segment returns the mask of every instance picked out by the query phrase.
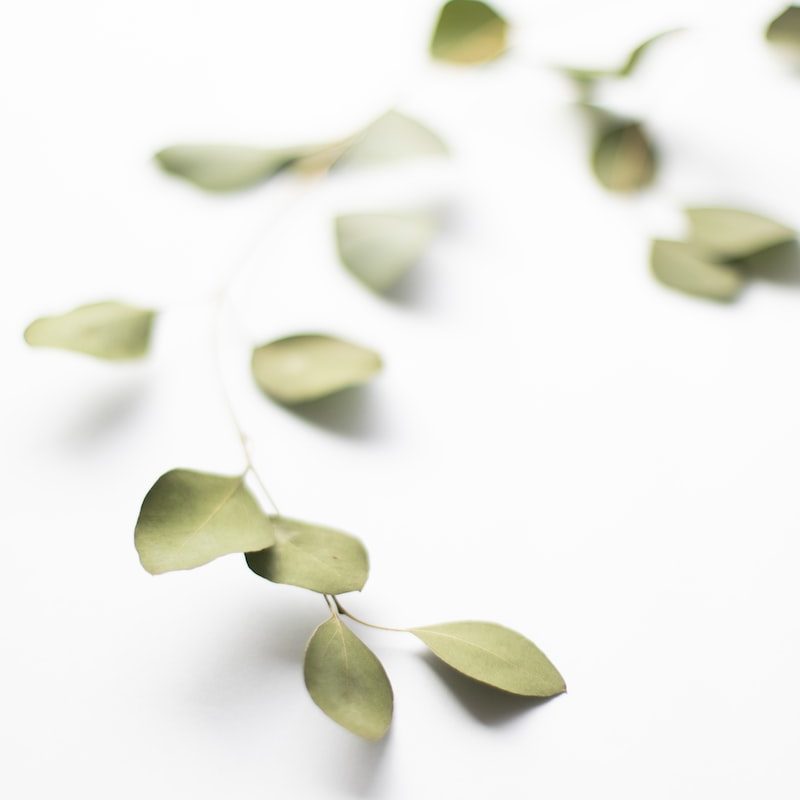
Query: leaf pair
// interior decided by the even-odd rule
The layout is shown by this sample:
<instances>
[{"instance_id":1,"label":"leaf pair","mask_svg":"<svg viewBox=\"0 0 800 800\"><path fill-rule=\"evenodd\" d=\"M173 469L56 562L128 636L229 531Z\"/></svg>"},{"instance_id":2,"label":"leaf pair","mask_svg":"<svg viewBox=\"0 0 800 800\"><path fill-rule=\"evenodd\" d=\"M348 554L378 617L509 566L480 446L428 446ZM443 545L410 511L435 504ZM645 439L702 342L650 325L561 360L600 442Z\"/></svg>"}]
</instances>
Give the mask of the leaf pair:
<instances>
[{"instance_id":1,"label":"leaf pair","mask_svg":"<svg viewBox=\"0 0 800 800\"><path fill-rule=\"evenodd\" d=\"M393 711L393 692L385 671L377 658L342 621L338 614L334 615L316 629L307 646L304 667L305 682L312 699L322 710L343 727L367 739L378 740L388 731ZM550 661L532 642L514 631L493 623L468 621L447 623L407 630L419 639L441 660L457 671L481 683L514 694L531 697L550 697L566 691L564 680Z\"/></svg>"},{"instance_id":2,"label":"leaf pair","mask_svg":"<svg viewBox=\"0 0 800 800\"><path fill-rule=\"evenodd\" d=\"M134 542L143 567L152 574L196 568L226 554L245 553L247 564L253 572L273 582L293 585L322 593L340 594L362 589L368 574L368 556L360 540L339 531L286 518L265 515L245 485L245 476L222 476L175 468L161 476L146 495L135 527Z\"/></svg>"},{"instance_id":3,"label":"leaf pair","mask_svg":"<svg viewBox=\"0 0 800 800\"><path fill-rule=\"evenodd\" d=\"M756 274L764 268L785 265L796 257L796 231L760 215L734 209L712 207L708 208L690 208L686 210L690 228L688 242L656 240L652 244L651 267L656 278L666 285L690 294L722 301L730 301L737 297L749 274Z\"/></svg>"},{"instance_id":4,"label":"leaf pair","mask_svg":"<svg viewBox=\"0 0 800 800\"><path fill-rule=\"evenodd\" d=\"M345 139L321 144L279 148L268 148L228 144L180 144L168 147L158 152L155 158L165 171L185 179L203 189L215 192L224 192L242 189L261 183L282 170L291 168L300 171L317 171L335 167L367 166L414 156L441 155L447 152L444 143L431 131L413 119L393 110L386 113L358 133Z\"/></svg>"},{"instance_id":5,"label":"leaf pair","mask_svg":"<svg viewBox=\"0 0 800 800\"><path fill-rule=\"evenodd\" d=\"M492 61L504 53L507 45L508 24L494 9L480 0L449 0L442 8L436 24L430 45L430 51L433 58L453 63L469 65Z\"/></svg>"}]
</instances>

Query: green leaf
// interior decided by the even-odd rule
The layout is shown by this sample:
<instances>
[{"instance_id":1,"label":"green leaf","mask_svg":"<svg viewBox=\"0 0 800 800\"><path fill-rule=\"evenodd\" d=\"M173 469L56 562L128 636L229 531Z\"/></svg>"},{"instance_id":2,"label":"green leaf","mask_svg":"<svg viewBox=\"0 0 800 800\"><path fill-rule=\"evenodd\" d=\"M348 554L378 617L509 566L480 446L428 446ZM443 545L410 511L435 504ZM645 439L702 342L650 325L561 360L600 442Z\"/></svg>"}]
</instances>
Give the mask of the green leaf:
<instances>
[{"instance_id":1,"label":"green leaf","mask_svg":"<svg viewBox=\"0 0 800 800\"><path fill-rule=\"evenodd\" d=\"M747 258L769 248L796 240L796 232L781 224L760 215L729 208L711 207L707 208L687 208L686 212L690 225L690 240L699 247L709 251L721 260L733 260Z\"/></svg>"},{"instance_id":2,"label":"green leaf","mask_svg":"<svg viewBox=\"0 0 800 800\"><path fill-rule=\"evenodd\" d=\"M274 543L273 527L245 486L244 476L220 476L176 468L161 476L145 497L135 529L135 545L144 569L153 574L193 568L207 563L222 555L239 552L260 551Z\"/></svg>"},{"instance_id":3,"label":"green leaf","mask_svg":"<svg viewBox=\"0 0 800 800\"><path fill-rule=\"evenodd\" d=\"M282 517L271 517L276 543L263 551L246 553L247 563L251 570L260 576L274 582L293 585L327 594L341 594L362 589L368 575L368 559L366 551L359 540L343 532Z\"/></svg>"},{"instance_id":4,"label":"green leaf","mask_svg":"<svg viewBox=\"0 0 800 800\"><path fill-rule=\"evenodd\" d=\"M305 683L314 702L332 719L350 731L369 740L378 740L384 736L390 726L393 709L393 692L383 667L376 657L336 616L318 626L307 645L304 664Z\"/></svg>"},{"instance_id":5,"label":"green leaf","mask_svg":"<svg viewBox=\"0 0 800 800\"><path fill-rule=\"evenodd\" d=\"M765 34L768 41L776 45L800 51L800 6L788 6L780 15L770 22Z\"/></svg>"},{"instance_id":6,"label":"green leaf","mask_svg":"<svg viewBox=\"0 0 800 800\"><path fill-rule=\"evenodd\" d=\"M449 0L442 8L434 32L430 46L432 58L462 64L474 64L494 60L506 50L508 26L504 19L487 4L478 0Z\"/></svg>"},{"instance_id":7,"label":"green leaf","mask_svg":"<svg viewBox=\"0 0 800 800\"><path fill-rule=\"evenodd\" d=\"M412 633L424 642L437 657L456 670L478 681L514 694L537 697L549 697L566 691L564 680L557 670L544 654L530 641L518 633L495 623L463 621L410 629Z\"/></svg>"},{"instance_id":8,"label":"green leaf","mask_svg":"<svg viewBox=\"0 0 800 800\"><path fill-rule=\"evenodd\" d=\"M656 173L656 157L654 149L641 125L636 122L621 122L602 130L596 138L592 155L592 167L597 178L604 187L612 191L627 192L639 190L651 183Z\"/></svg>"},{"instance_id":9,"label":"green leaf","mask_svg":"<svg viewBox=\"0 0 800 800\"><path fill-rule=\"evenodd\" d=\"M418 262L434 235L439 224L437 215L429 212L406 212L402 213L365 213L339 216L335 221L335 227L338 252L343 263L355 276L372 289L379 292L387 290Z\"/></svg>"},{"instance_id":10,"label":"green leaf","mask_svg":"<svg viewBox=\"0 0 800 800\"><path fill-rule=\"evenodd\" d=\"M739 294L744 282L743 274L732 266L713 262L701 251L690 244L677 241L656 240L652 242L651 267L656 278L667 286L691 294L722 301L732 301Z\"/></svg>"},{"instance_id":11,"label":"green leaf","mask_svg":"<svg viewBox=\"0 0 800 800\"><path fill-rule=\"evenodd\" d=\"M419 122L395 110L389 110L351 139L335 163L333 168L338 169L345 167L370 167L384 163L401 160L412 157L439 156L447 154L447 148L438 136Z\"/></svg>"},{"instance_id":12,"label":"green leaf","mask_svg":"<svg viewBox=\"0 0 800 800\"><path fill-rule=\"evenodd\" d=\"M24 333L25 340L30 346L57 348L83 353L99 358L111 360L127 360L139 358L145 355L148 349L155 312L112 301L81 306L64 314L37 319L27 327Z\"/></svg>"},{"instance_id":13,"label":"green leaf","mask_svg":"<svg viewBox=\"0 0 800 800\"><path fill-rule=\"evenodd\" d=\"M346 388L365 383L381 370L382 364L380 356L373 351L344 340L321 334L300 334L276 340L256 348L253 352L251 366L253 375L260 388L272 398L286 405L298 404L322 398Z\"/></svg>"}]
</instances>

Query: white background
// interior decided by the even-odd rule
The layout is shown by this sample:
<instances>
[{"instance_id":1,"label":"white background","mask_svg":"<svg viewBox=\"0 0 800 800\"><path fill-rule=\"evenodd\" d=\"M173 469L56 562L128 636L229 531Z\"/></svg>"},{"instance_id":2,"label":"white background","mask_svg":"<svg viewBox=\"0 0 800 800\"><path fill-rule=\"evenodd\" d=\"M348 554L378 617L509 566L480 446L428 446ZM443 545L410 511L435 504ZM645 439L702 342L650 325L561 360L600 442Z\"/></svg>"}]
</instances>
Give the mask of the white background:
<instances>
[{"instance_id":1,"label":"white background","mask_svg":"<svg viewBox=\"0 0 800 800\"><path fill-rule=\"evenodd\" d=\"M797 798L799 790L800 655L797 503L800 298L796 287L754 282L730 308L685 297L654 283L646 267L649 237L683 235L682 204L729 203L800 226L800 78L763 42L763 28L782 6L756 1L502 2L515 27L511 54L483 70L429 64L425 48L438 6L434 1L32 1L7 4L0 20L0 128L3 408L0 592L1 793L7 798L471 798ZM391 735L379 746L357 740L324 717L305 694L301 671L303 643L326 613L318 596L261 581L234 555L192 572L151 577L139 567L131 538L140 501L156 477L175 465L233 474L243 465L214 371L211 296L243 252L259 239L229 303L221 335L225 377L262 472L283 512L355 532L370 548L372 576L351 610L390 626L480 617L515 627L542 646L566 677L570 693L530 710L437 669L411 637L365 631L393 680L397 709ZM149 157L175 141L242 141L277 145L347 134L393 104L427 122L451 145L452 159L337 176L306 194L290 176L237 196L210 197L158 172ZM675 24L690 28L655 47L635 78L603 93L609 106L644 117L662 148L663 167L657 187L634 199L607 195L592 181L571 88L549 64L614 65L639 39ZM251 343L307 329L337 333L381 350L387 370L373 385L303 418L270 404L251 384L246 363ZM423 202L446 208L447 227L397 296L384 301L363 290L336 262L330 221L337 212L410 207ZM137 366L108 365L70 354L26 349L20 333L32 318L108 297L163 308L151 358Z\"/></svg>"}]
</instances>

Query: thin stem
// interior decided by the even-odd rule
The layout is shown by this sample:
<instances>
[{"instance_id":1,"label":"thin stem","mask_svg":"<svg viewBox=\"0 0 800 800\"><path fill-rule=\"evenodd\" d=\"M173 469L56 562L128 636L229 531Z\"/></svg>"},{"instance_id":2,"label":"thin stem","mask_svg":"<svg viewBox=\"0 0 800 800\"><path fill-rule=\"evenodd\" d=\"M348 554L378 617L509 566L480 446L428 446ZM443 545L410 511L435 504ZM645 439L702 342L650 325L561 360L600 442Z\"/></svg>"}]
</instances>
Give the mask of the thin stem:
<instances>
[{"instance_id":1,"label":"thin stem","mask_svg":"<svg viewBox=\"0 0 800 800\"><path fill-rule=\"evenodd\" d=\"M346 616L358 624L374 629L392 632L409 632L410 629L385 626L374 624L363 620L355 616L343 607L337 596L333 595L332 598L339 614Z\"/></svg>"}]
</instances>

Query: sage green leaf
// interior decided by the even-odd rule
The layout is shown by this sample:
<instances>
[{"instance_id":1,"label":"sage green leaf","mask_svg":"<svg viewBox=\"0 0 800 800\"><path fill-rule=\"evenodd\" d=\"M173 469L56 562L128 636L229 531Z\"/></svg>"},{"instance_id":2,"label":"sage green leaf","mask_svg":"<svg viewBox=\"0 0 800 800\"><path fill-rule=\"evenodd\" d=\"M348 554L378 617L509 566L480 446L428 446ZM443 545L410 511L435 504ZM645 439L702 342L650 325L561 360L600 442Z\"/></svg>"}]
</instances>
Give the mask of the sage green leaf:
<instances>
[{"instance_id":1,"label":"sage green leaf","mask_svg":"<svg viewBox=\"0 0 800 800\"><path fill-rule=\"evenodd\" d=\"M609 190L620 192L629 192L639 190L652 182L656 171L656 155L653 147L641 125L636 122L622 122L605 129L597 136L592 155L592 165L594 173L602 185Z\"/></svg>"},{"instance_id":2,"label":"sage green leaf","mask_svg":"<svg viewBox=\"0 0 800 800\"><path fill-rule=\"evenodd\" d=\"M412 118L394 110L390 110L381 116L352 138L334 165L337 170L343 167L369 167L412 157L440 156L447 154L447 148L440 138L428 128Z\"/></svg>"},{"instance_id":3,"label":"sage green leaf","mask_svg":"<svg viewBox=\"0 0 800 800\"><path fill-rule=\"evenodd\" d=\"M253 352L251 366L253 375L260 388L272 398L286 405L292 405L316 400L344 389L364 383L371 379L382 367L381 358L377 353L353 343L331 336L319 334L300 334L276 340L256 348Z\"/></svg>"},{"instance_id":4,"label":"sage green leaf","mask_svg":"<svg viewBox=\"0 0 800 800\"><path fill-rule=\"evenodd\" d=\"M530 641L518 633L495 623L463 621L410 629L412 633L424 642L434 654L451 667L473 679L513 694L538 697L549 697L566 691L565 682L557 670L544 654Z\"/></svg>"},{"instance_id":5,"label":"sage green leaf","mask_svg":"<svg viewBox=\"0 0 800 800\"><path fill-rule=\"evenodd\" d=\"M127 360L139 358L145 355L148 349L155 312L151 310L139 308L113 301L85 305L60 315L40 318L31 323L24 332L25 341L31 346L57 348L78 352L109 360Z\"/></svg>"},{"instance_id":6,"label":"sage green leaf","mask_svg":"<svg viewBox=\"0 0 800 800\"><path fill-rule=\"evenodd\" d=\"M715 207L706 208L687 208L686 212L690 225L690 240L700 247L709 251L721 260L733 260L747 258L765 249L796 240L796 231L765 217L752 213L729 208Z\"/></svg>"},{"instance_id":7,"label":"sage green leaf","mask_svg":"<svg viewBox=\"0 0 800 800\"><path fill-rule=\"evenodd\" d=\"M691 294L722 301L732 301L739 293L744 283L744 278L741 272L732 266L715 262L691 244L677 241L656 240L652 242L651 261L651 269L656 278L667 286Z\"/></svg>"},{"instance_id":8,"label":"sage green leaf","mask_svg":"<svg viewBox=\"0 0 800 800\"><path fill-rule=\"evenodd\" d=\"M145 496L135 530L135 545L144 569L153 574L193 568L207 563L225 554L263 550L274 543L273 525L246 488L243 476L228 477L175 468L161 476Z\"/></svg>"},{"instance_id":9,"label":"sage green leaf","mask_svg":"<svg viewBox=\"0 0 800 800\"><path fill-rule=\"evenodd\" d=\"M430 46L431 55L436 59L463 64L474 64L494 60L505 51L508 27L506 21L487 4L478 0L449 0L443 7L436 25Z\"/></svg>"},{"instance_id":10,"label":"sage green leaf","mask_svg":"<svg viewBox=\"0 0 800 800\"><path fill-rule=\"evenodd\" d=\"M304 674L306 686L314 702L332 719L350 731L369 740L378 740L385 735L390 725L393 711L393 692L385 671L377 658L343 623L338 617L333 617L317 628L307 645L304 663Z\"/></svg>"},{"instance_id":11,"label":"sage green leaf","mask_svg":"<svg viewBox=\"0 0 800 800\"><path fill-rule=\"evenodd\" d=\"M276 583L288 584L327 594L338 594L361 590L368 576L368 557L365 549L358 539L340 531L283 517L271 517L276 544L264 550L245 554L247 563L251 570L260 576Z\"/></svg>"},{"instance_id":12,"label":"sage green leaf","mask_svg":"<svg viewBox=\"0 0 800 800\"><path fill-rule=\"evenodd\" d=\"M788 7L777 17L770 22L765 34L768 41L779 46L786 47L795 50L800 50L800 6L793 5Z\"/></svg>"},{"instance_id":13,"label":"sage green leaf","mask_svg":"<svg viewBox=\"0 0 800 800\"><path fill-rule=\"evenodd\" d=\"M373 290L380 292L388 289L419 261L438 228L438 215L428 212L402 212L398 213L364 213L339 216L335 221L336 240L340 257L347 269Z\"/></svg>"}]
</instances>

